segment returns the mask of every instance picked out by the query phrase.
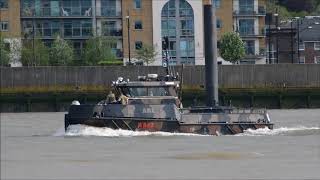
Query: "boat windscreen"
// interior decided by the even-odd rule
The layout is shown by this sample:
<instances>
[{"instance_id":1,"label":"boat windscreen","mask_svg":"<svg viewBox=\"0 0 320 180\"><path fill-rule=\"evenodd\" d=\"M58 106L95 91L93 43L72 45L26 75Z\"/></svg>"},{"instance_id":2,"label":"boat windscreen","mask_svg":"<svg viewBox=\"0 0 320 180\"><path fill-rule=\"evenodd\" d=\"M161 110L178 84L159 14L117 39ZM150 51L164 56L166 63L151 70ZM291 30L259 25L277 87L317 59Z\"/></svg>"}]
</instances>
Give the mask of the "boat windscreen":
<instances>
[{"instance_id":1,"label":"boat windscreen","mask_svg":"<svg viewBox=\"0 0 320 180\"><path fill-rule=\"evenodd\" d=\"M129 92L132 97L145 96L169 96L169 91L167 87L129 87Z\"/></svg>"}]
</instances>

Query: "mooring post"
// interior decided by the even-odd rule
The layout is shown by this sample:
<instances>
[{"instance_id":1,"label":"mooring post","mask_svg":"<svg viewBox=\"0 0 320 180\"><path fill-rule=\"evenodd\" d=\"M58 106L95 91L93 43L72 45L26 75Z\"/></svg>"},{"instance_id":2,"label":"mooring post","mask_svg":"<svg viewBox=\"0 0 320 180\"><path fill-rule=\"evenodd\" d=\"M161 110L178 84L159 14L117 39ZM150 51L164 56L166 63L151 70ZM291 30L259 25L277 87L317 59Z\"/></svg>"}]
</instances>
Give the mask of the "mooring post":
<instances>
[{"instance_id":1,"label":"mooring post","mask_svg":"<svg viewBox=\"0 0 320 180\"><path fill-rule=\"evenodd\" d=\"M215 1L206 0L205 2L204 0L204 29L205 51L205 73L206 83L207 102L207 106L213 107L212 106L218 105L219 101L218 96L218 77L217 54L217 38L215 9L214 4L211 3Z\"/></svg>"}]
</instances>

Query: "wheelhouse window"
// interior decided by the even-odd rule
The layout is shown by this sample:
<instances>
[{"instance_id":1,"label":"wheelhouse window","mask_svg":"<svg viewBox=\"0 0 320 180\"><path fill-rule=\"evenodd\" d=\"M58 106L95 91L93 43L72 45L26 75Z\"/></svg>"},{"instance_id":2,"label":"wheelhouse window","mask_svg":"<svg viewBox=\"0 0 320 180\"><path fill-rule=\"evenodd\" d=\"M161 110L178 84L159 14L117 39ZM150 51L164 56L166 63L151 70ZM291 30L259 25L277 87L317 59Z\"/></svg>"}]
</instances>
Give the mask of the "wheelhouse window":
<instances>
[{"instance_id":1,"label":"wheelhouse window","mask_svg":"<svg viewBox=\"0 0 320 180\"><path fill-rule=\"evenodd\" d=\"M167 87L129 87L129 94L131 97L148 96L169 96L169 88Z\"/></svg>"}]
</instances>

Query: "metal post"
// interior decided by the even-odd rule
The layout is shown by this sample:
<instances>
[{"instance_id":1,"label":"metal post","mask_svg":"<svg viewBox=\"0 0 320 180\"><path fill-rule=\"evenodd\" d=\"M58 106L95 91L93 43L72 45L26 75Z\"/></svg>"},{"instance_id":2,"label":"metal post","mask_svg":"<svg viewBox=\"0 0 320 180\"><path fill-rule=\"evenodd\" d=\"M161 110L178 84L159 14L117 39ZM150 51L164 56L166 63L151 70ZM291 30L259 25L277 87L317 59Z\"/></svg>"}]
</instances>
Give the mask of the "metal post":
<instances>
[{"instance_id":1,"label":"metal post","mask_svg":"<svg viewBox=\"0 0 320 180\"><path fill-rule=\"evenodd\" d=\"M268 21L268 25L269 33L268 31L269 36L268 41L269 57L268 60L270 65L271 63L271 55L272 57L271 48L271 20L272 16L270 13L269 23Z\"/></svg>"},{"instance_id":2,"label":"metal post","mask_svg":"<svg viewBox=\"0 0 320 180\"><path fill-rule=\"evenodd\" d=\"M278 65L279 61L279 18L278 14L275 14L276 18L276 62Z\"/></svg>"},{"instance_id":3,"label":"metal post","mask_svg":"<svg viewBox=\"0 0 320 180\"><path fill-rule=\"evenodd\" d=\"M35 66L36 65L35 54L35 26L34 28L35 24L35 20L34 15L35 17L35 12L33 12L33 27L32 25L33 31L33 37L32 35L33 39L32 41L33 55L33 61L32 66Z\"/></svg>"},{"instance_id":4,"label":"metal post","mask_svg":"<svg viewBox=\"0 0 320 180\"><path fill-rule=\"evenodd\" d=\"M301 20L297 19L297 39L298 43L297 41L297 47L298 53L297 62L300 63L300 52L299 48L300 44L300 22L299 21Z\"/></svg>"},{"instance_id":5,"label":"metal post","mask_svg":"<svg viewBox=\"0 0 320 180\"><path fill-rule=\"evenodd\" d=\"M213 52L212 50L213 56L213 75L214 81L213 79L214 84L213 88L214 98L214 105L219 105L218 85L218 66L217 57L218 53L217 46L217 36L216 13L216 6L215 1L212 1L212 19L213 35L213 40L212 38L213 46Z\"/></svg>"},{"instance_id":6,"label":"metal post","mask_svg":"<svg viewBox=\"0 0 320 180\"><path fill-rule=\"evenodd\" d=\"M131 51L130 36L130 20L129 11L127 11L127 15L128 14L126 17L127 21L127 26L128 40L128 53L129 63L127 64L131 65Z\"/></svg>"},{"instance_id":7,"label":"metal post","mask_svg":"<svg viewBox=\"0 0 320 180\"><path fill-rule=\"evenodd\" d=\"M214 5L209 4L205 4L204 7L204 25L205 47L205 68L206 86L207 102L207 106L212 107L218 104L218 83L216 80L218 79L217 74L217 69L218 71L217 64L217 60L216 55L217 57L216 51L217 53L216 36L216 25L214 11Z\"/></svg>"},{"instance_id":8,"label":"metal post","mask_svg":"<svg viewBox=\"0 0 320 180\"><path fill-rule=\"evenodd\" d=\"M293 22L292 19L290 24L291 26L291 59L292 65L294 62L294 57L293 52L294 54L293 41Z\"/></svg>"}]
</instances>

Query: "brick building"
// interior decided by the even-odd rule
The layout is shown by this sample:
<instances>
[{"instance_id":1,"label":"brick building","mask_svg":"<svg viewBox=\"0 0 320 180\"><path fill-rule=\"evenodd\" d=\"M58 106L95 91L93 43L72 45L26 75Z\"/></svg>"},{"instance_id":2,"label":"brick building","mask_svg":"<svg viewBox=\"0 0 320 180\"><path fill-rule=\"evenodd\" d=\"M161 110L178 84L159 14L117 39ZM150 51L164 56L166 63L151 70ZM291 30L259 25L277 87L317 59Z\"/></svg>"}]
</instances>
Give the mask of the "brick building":
<instances>
[{"instance_id":1,"label":"brick building","mask_svg":"<svg viewBox=\"0 0 320 180\"><path fill-rule=\"evenodd\" d=\"M0 0L0 32L2 37L3 35L6 45L7 43L6 47L11 50L10 56L11 58L10 66L21 66L21 63L19 62L20 56L21 39L20 36L21 31L20 22L20 5L19 1L15 0Z\"/></svg>"},{"instance_id":2,"label":"brick building","mask_svg":"<svg viewBox=\"0 0 320 180\"><path fill-rule=\"evenodd\" d=\"M281 23L277 26L271 24L270 32L268 27L266 43L268 48L270 45L270 52L268 49L267 55L267 59L268 63L315 63L320 64L320 17L308 16L304 18L294 18L286 22Z\"/></svg>"},{"instance_id":3,"label":"brick building","mask_svg":"<svg viewBox=\"0 0 320 180\"><path fill-rule=\"evenodd\" d=\"M112 50L119 60L126 62L130 59L131 61L135 61L136 51L144 45L153 45L158 53L156 60L152 65L161 65L163 60L162 45L162 40L164 36L169 36L169 42L170 64L177 64L204 65L204 44L203 23L203 4L214 1L216 7L218 39L226 32L237 31L245 42L247 56L241 62L251 64L264 63L265 41L264 19L265 15L265 0L0 0L2 6L8 6L7 11L14 15L13 20L0 20L3 21L13 22L13 26L9 24L9 31L16 37L21 37L23 41L32 38L41 38L49 47L57 34L66 39L72 42L75 49L80 52L83 48L87 39L93 36L105 36L115 38L116 42L112 46ZM6 16L1 9L2 19Z\"/></svg>"}]
</instances>

